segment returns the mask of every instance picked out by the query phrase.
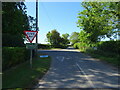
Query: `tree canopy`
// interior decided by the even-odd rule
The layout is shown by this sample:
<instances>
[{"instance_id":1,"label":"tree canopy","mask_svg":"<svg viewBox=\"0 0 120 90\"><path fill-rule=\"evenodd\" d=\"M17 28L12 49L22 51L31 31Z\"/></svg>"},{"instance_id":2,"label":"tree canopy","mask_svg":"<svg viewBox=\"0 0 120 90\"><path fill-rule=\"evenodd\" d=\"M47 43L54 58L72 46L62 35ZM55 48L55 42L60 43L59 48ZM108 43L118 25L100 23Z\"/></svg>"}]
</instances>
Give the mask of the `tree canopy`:
<instances>
[{"instance_id":1,"label":"tree canopy","mask_svg":"<svg viewBox=\"0 0 120 90\"><path fill-rule=\"evenodd\" d=\"M47 40L50 44L54 47L66 48L69 43L68 36L69 38L69 34L65 33L67 34L62 34L62 36L60 36L60 33L55 29L51 31L50 31L46 34Z\"/></svg>"},{"instance_id":2,"label":"tree canopy","mask_svg":"<svg viewBox=\"0 0 120 90\"><path fill-rule=\"evenodd\" d=\"M23 3L25 2L3 2L2 5L2 30L3 36L2 34L3 38L2 37L3 41L3 46L7 44L8 42L13 43L18 42L22 43L24 42L23 38L24 36L23 31L26 30L32 30L35 24L35 19L32 17L27 15L27 11L26 10L27 8L25 4ZM5 38L8 41L4 42ZM9 38L8 37L8 36L12 38L12 40ZM14 38L15 37L17 36L17 38ZM19 39L20 41L18 41ZM13 36L13 39L12 37ZM20 39L21 37L21 40Z\"/></svg>"},{"instance_id":3,"label":"tree canopy","mask_svg":"<svg viewBox=\"0 0 120 90\"><path fill-rule=\"evenodd\" d=\"M72 44L73 45L78 42L79 42L78 37L79 37L79 33L77 32L72 32L72 34L70 36L70 41Z\"/></svg>"},{"instance_id":4,"label":"tree canopy","mask_svg":"<svg viewBox=\"0 0 120 90\"><path fill-rule=\"evenodd\" d=\"M49 41L51 45L56 45L60 44L60 34L57 30L53 30L50 32L48 32L46 36L47 36L48 40L48 43Z\"/></svg>"},{"instance_id":5,"label":"tree canopy","mask_svg":"<svg viewBox=\"0 0 120 90\"><path fill-rule=\"evenodd\" d=\"M77 15L79 15L78 18L78 23L77 21L78 27L79 27L85 31L85 32L90 33L90 36L87 38L89 38L91 42L95 42L106 36L109 38L114 34L114 30L118 27L118 23L116 23L116 21L118 17L118 13L117 8L114 8L118 6L118 3L111 2L113 3L105 2L82 2L82 6L86 9L84 10Z\"/></svg>"}]
</instances>

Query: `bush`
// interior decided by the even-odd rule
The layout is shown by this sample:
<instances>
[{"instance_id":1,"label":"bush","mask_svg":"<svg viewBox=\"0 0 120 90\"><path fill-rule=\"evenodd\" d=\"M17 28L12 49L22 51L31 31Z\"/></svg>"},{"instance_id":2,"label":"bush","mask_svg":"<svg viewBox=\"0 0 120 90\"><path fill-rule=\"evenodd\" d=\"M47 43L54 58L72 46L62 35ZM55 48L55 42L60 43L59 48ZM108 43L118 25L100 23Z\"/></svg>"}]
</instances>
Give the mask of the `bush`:
<instances>
[{"instance_id":1,"label":"bush","mask_svg":"<svg viewBox=\"0 0 120 90\"><path fill-rule=\"evenodd\" d=\"M17 65L18 64L25 62L27 60L29 60L29 56L30 54L28 49L27 51L25 47L3 47L2 50L2 69L4 70Z\"/></svg>"},{"instance_id":2,"label":"bush","mask_svg":"<svg viewBox=\"0 0 120 90\"><path fill-rule=\"evenodd\" d=\"M73 47L77 49L81 49L79 50L84 51L92 45L90 44L88 44L80 42L81 43L75 43Z\"/></svg>"},{"instance_id":3,"label":"bush","mask_svg":"<svg viewBox=\"0 0 120 90\"><path fill-rule=\"evenodd\" d=\"M21 35L12 35L7 33L3 33L2 36L2 46L5 47L21 47L25 46L24 43L24 41Z\"/></svg>"},{"instance_id":4,"label":"bush","mask_svg":"<svg viewBox=\"0 0 120 90\"><path fill-rule=\"evenodd\" d=\"M62 44L57 48L65 49L69 46L67 45Z\"/></svg>"},{"instance_id":5,"label":"bush","mask_svg":"<svg viewBox=\"0 0 120 90\"><path fill-rule=\"evenodd\" d=\"M95 58L97 58L101 60L103 60L116 66L116 67L120 67L120 62L119 64L120 56L115 53L102 51L103 50L95 50L91 48L90 48L86 50L86 53L90 55Z\"/></svg>"},{"instance_id":6,"label":"bush","mask_svg":"<svg viewBox=\"0 0 120 90\"><path fill-rule=\"evenodd\" d=\"M76 43L72 46L76 49L78 49L79 43Z\"/></svg>"},{"instance_id":7,"label":"bush","mask_svg":"<svg viewBox=\"0 0 120 90\"><path fill-rule=\"evenodd\" d=\"M52 47L48 44L38 44L38 48L43 49L48 49Z\"/></svg>"},{"instance_id":8,"label":"bush","mask_svg":"<svg viewBox=\"0 0 120 90\"><path fill-rule=\"evenodd\" d=\"M68 47L68 45L64 45L62 44L58 45L54 45L44 44L38 44L38 48L40 49L44 49L57 48L63 48L64 49Z\"/></svg>"},{"instance_id":9,"label":"bush","mask_svg":"<svg viewBox=\"0 0 120 90\"><path fill-rule=\"evenodd\" d=\"M102 50L102 51L116 53L120 53L120 41L103 41L105 42L100 42L98 45L98 50Z\"/></svg>"}]
</instances>

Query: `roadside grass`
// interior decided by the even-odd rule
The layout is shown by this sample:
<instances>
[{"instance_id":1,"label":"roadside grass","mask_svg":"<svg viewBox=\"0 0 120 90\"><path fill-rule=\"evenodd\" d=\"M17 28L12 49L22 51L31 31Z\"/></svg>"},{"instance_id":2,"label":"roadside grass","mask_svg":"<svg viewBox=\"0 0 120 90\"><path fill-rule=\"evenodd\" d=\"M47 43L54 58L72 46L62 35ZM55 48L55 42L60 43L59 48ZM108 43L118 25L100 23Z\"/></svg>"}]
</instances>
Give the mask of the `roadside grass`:
<instances>
[{"instance_id":1,"label":"roadside grass","mask_svg":"<svg viewBox=\"0 0 120 90\"><path fill-rule=\"evenodd\" d=\"M32 86L33 86L37 83L38 79L42 78L44 74L48 71L49 67L50 67L51 59L50 57L44 58L40 58L38 54L37 56L33 58L33 67L31 70L29 61L26 62L22 64L8 70L4 72L3 71L2 79L3 77L2 81L3 79L2 87L3 89L8 88L32 88Z\"/></svg>"},{"instance_id":2,"label":"roadside grass","mask_svg":"<svg viewBox=\"0 0 120 90\"><path fill-rule=\"evenodd\" d=\"M109 52L105 52L96 50L89 49L84 52L90 55L94 58L97 58L101 60L111 64L112 65L116 67L120 67L120 63L119 62L120 56L117 54Z\"/></svg>"}]
</instances>

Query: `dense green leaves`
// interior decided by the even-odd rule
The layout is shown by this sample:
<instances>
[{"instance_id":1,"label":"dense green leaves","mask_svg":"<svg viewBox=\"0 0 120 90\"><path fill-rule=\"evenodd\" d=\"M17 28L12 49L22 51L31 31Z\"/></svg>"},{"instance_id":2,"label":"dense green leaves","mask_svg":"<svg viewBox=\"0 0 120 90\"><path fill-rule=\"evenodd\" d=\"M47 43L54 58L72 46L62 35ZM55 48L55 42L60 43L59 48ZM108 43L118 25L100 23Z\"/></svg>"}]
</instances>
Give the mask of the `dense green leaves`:
<instances>
[{"instance_id":1,"label":"dense green leaves","mask_svg":"<svg viewBox=\"0 0 120 90\"><path fill-rule=\"evenodd\" d=\"M47 36L48 42L50 42L51 45L56 45L60 44L60 36L59 32L55 31L57 30L53 30L50 32L48 32L46 36Z\"/></svg>"},{"instance_id":2,"label":"dense green leaves","mask_svg":"<svg viewBox=\"0 0 120 90\"><path fill-rule=\"evenodd\" d=\"M77 32L73 32L70 36L70 41L72 44L73 45L78 42L79 42L78 37L79 37L79 33Z\"/></svg>"},{"instance_id":3,"label":"dense green leaves","mask_svg":"<svg viewBox=\"0 0 120 90\"><path fill-rule=\"evenodd\" d=\"M64 46L68 47L66 46L70 43L68 37L69 39L69 34L67 32L66 34L62 34L61 41L60 43Z\"/></svg>"},{"instance_id":4,"label":"dense green leaves","mask_svg":"<svg viewBox=\"0 0 120 90\"><path fill-rule=\"evenodd\" d=\"M3 33L2 36L2 46L5 47L10 47L8 46L17 47L21 47L25 46L24 43L24 41L21 35L17 34L16 35L12 35L7 33Z\"/></svg>"},{"instance_id":5,"label":"dense green leaves","mask_svg":"<svg viewBox=\"0 0 120 90\"><path fill-rule=\"evenodd\" d=\"M47 41L54 47L61 48L66 48L68 46L69 42L68 38L69 36L69 34L65 33L67 34L62 34L62 37L61 37L59 32L56 30L52 30L51 32L49 31L46 36L47 37Z\"/></svg>"},{"instance_id":6,"label":"dense green leaves","mask_svg":"<svg viewBox=\"0 0 120 90\"><path fill-rule=\"evenodd\" d=\"M25 12L26 6L25 7L24 3L20 2L22 3L18 2L6 2L2 3L3 12L2 19L3 23L2 21L3 33L16 34L22 34L25 29L26 31L29 27L28 18L27 17L26 10Z\"/></svg>"},{"instance_id":7,"label":"dense green leaves","mask_svg":"<svg viewBox=\"0 0 120 90\"><path fill-rule=\"evenodd\" d=\"M97 48L98 46L98 50L101 50L105 52L109 52L119 54L120 52L120 41L102 41L104 42L98 43Z\"/></svg>"},{"instance_id":8,"label":"dense green leaves","mask_svg":"<svg viewBox=\"0 0 120 90\"><path fill-rule=\"evenodd\" d=\"M80 29L81 29L80 33L76 34L77 33L73 32L70 38L70 40L75 48L79 48L81 51L85 51L87 49L91 47L93 48L98 46L99 42L102 39L107 37L111 39L116 39L120 32L119 30L120 26L118 23L120 22L119 20L120 14L119 10L120 8L120 2L82 2L81 4L85 9L81 12L78 13L78 20L77 24ZM111 42L110 40L110 43L106 42L105 43L105 44L100 44L102 45L98 47L100 48L104 48L104 50L108 49L112 51L116 49L111 49L115 46L113 45L111 45ZM112 46L110 48L109 45L110 45ZM116 43L114 40L112 43L115 42ZM103 46L105 45L105 47Z\"/></svg>"},{"instance_id":9,"label":"dense green leaves","mask_svg":"<svg viewBox=\"0 0 120 90\"><path fill-rule=\"evenodd\" d=\"M78 42L74 44L74 48L78 48L83 51L84 50L87 48L88 48L93 44L91 44L89 39L90 33L87 33L83 30L81 30L79 34L78 39L79 42Z\"/></svg>"},{"instance_id":10,"label":"dense green leaves","mask_svg":"<svg viewBox=\"0 0 120 90\"><path fill-rule=\"evenodd\" d=\"M3 47L2 52L3 53L2 58L2 63L3 61L2 65L3 65L2 69L4 70L12 67L24 62L27 60L29 60L29 54L30 56L29 50L26 50L26 48L20 47Z\"/></svg>"},{"instance_id":11,"label":"dense green leaves","mask_svg":"<svg viewBox=\"0 0 120 90\"><path fill-rule=\"evenodd\" d=\"M116 19L118 15L117 8L115 8L115 5L118 6L118 2L117 4L113 2L114 3L102 2L84 2L83 1L82 6L86 9L84 10L83 11L79 13L78 20L78 27L79 27L85 31L85 32L90 33L90 34L89 38L91 42L96 42L102 38L106 36L109 38L115 33L113 32L117 27L117 23L115 24ZM114 5L112 8L111 5Z\"/></svg>"},{"instance_id":12,"label":"dense green leaves","mask_svg":"<svg viewBox=\"0 0 120 90\"><path fill-rule=\"evenodd\" d=\"M7 43L8 42L12 43L11 45L15 46L13 44L14 40L15 40L16 43L16 41L17 39L19 40L17 42L22 43L24 42L23 37L26 37L23 35L23 31L26 30L34 30L35 28L35 19L33 17L29 16L27 16L26 5L25 6L24 2L3 2L2 5L2 13L3 11L2 16L2 33L4 33L4 35L7 34L8 36L8 33L10 37L12 40L12 38L19 37L19 39L17 38L13 40L13 42L9 39L7 39L8 37L6 36L7 37L3 36L2 39L7 41L6 42L6 43L2 44L5 45L10 43Z\"/></svg>"}]
</instances>

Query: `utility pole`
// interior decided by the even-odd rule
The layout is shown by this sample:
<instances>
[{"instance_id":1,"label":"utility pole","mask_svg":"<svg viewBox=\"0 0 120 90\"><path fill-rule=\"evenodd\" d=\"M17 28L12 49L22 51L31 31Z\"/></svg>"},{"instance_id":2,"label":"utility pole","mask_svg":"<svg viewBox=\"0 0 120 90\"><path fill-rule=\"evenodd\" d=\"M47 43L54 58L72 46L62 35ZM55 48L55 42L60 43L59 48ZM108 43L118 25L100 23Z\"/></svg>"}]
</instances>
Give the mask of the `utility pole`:
<instances>
[{"instance_id":1,"label":"utility pole","mask_svg":"<svg viewBox=\"0 0 120 90\"><path fill-rule=\"evenodd\" d=\"M38 0L36 0L36 31L38 31ZM36 35L36 44L38 44L38 35ZM37 53L38 45L36 49L36 55Z\"/></svg>"}]
</instances>

